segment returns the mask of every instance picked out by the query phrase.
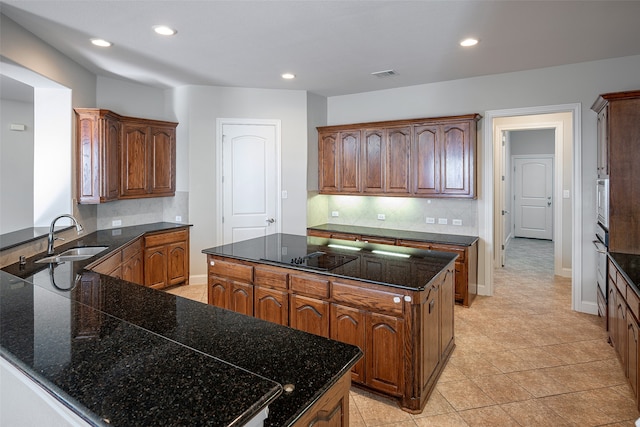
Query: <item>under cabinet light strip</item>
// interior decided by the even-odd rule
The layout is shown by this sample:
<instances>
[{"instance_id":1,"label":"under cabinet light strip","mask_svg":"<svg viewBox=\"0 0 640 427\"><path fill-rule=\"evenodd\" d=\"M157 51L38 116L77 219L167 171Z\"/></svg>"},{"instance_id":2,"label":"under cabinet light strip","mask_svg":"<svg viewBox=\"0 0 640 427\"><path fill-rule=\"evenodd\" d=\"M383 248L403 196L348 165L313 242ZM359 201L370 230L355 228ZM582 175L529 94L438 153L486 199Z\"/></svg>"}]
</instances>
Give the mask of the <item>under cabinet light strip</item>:
<instances>
[{"instance_id":1,"label":"under cabinet light strip","mask_svg":"<svg viewBox=\"0 0 640 427\"><path fill-rule=\"evenodd\" d=\"M398 257L406 258L410 258L410 255L406 254L392 252L377 250L373 250L372 253L383 255L393 256Z\"/></svg>"},{"instance_id":2,"label":"under cabinet light strip","mask_svg":"<svg viewBox=\"0 0 640 427\"><path fill-rule=\"evenodd\" d=\"M361 249L362 248L348 246L333 244L329 244L328 247L340 249L350 250L355 251L360 251Z\"/></svg>"}]
</instances>

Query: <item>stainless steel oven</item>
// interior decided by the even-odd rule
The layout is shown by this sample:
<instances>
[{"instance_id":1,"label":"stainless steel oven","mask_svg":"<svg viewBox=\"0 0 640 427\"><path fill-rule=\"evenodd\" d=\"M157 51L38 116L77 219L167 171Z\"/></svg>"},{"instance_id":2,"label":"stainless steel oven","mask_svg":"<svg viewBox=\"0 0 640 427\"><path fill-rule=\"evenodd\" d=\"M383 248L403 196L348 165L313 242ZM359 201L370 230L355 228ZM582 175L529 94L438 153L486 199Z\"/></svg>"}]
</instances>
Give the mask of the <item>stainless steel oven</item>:
<instances>
[{"instance_id":1,"label":"stainless steel oven","mask_svg":"<svg viewBox=\"0 0 640 427\"><path fill-rule=\"evenodd\" d=\"M596 226L596 238L593 242L596 250L597 261L596 266L597 290L597 295L598 315L602 317L606 327L607 311L607 298L608 294L607 281L607 256L608 242L609 242L607 229L600 222Z\"/></svg>"},{"instance_id":2,"label":"stainless steel oven","mask_svg":"<svg viewBox=\"0 0 640 427\"><path fill-rule=\"evenodd\" d=\"M609 227L609 179L598 179L596 187L597 189L597 217L598 223L602 224L607 231Z\"/></svg>"}]
</instances>

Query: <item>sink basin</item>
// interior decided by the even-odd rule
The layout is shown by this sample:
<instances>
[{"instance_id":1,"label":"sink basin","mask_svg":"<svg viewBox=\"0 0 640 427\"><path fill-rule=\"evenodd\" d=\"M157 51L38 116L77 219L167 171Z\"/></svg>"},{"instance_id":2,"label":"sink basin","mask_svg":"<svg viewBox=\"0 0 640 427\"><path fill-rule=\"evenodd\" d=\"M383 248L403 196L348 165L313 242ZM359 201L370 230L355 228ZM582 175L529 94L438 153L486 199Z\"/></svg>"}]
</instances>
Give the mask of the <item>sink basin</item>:
<instances>
[{"instance_id":1,"label":"sink basin","mask_svg":"<svg viewBox=\"0 0 640 427\"><path fill-rule=\"evenodd\" d=\"M89 247L78 247L69 249L59 254L55 254L35 261L37 263L58 263L68 261L78 261L82 260L87 259L107 249L107 246L93 246Z\"/></svg>"}]
</instances>

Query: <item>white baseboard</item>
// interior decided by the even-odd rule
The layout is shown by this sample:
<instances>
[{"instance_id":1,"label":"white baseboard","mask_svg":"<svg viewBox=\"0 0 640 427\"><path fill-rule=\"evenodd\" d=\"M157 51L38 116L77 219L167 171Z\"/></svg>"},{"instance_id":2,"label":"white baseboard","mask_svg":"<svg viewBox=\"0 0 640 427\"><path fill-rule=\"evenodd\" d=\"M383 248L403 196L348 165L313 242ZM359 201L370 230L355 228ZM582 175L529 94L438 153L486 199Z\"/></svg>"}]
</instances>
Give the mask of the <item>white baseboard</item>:
<instances>
[{"instance_id":1,"label":"white baseboard","mask_svg":"<svg viewBox=\"0 0 640 427\"><path fill-rule=\"evenodd\" d=\"M596 315L598 314L598 310L597 303L596 303L589 301L585 301L583 300L580 307L574 307L574 310L580 312L589 314Z\"/></svg>"}]
</instances>

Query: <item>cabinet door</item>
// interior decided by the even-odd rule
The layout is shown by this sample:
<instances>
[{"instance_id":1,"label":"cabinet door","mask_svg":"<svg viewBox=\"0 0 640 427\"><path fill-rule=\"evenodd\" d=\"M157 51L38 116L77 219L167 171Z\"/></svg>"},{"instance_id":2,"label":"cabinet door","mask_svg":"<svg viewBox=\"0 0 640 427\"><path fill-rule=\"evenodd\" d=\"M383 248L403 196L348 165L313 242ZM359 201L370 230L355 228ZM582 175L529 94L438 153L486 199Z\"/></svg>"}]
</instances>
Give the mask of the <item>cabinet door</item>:
<instances>
[{"instance_id":1,"label":"cabinet door","mask_svg":"<svg viewBox=\"0 0 640 427\"><path fill-rule=\"evenodd\" d=\"M367 317L367 343L365 352L367 379L367 385L386 393L398 396L402 395L404 383L403 379L404 365L404 325L402 319L370 312Z\"/></svg>"},{"instance_id":2,"label":"cabinet door","mask_svg":"<svg viewBox=\"0 0 640 427\"><path fill-rule=\"evenodd\" d=\"M186 242L177 242L168 245L167 249L168 253L168 272L167 270L168 285L174 285L188 281L188 255Z\"/></svg>"},{"instance_id":3,"label":"cabinet door","mask_svg":"<svg viewBox=\"0 0 640 427\"><path fill-rule=\"evenodd\" d=\"M365 360L367 359L366 350L366 321L365 312L358 309L340 305L332 304L331 307L330 338L345 343L357 346L362 350L365 355L354 366L351 371L351 377L354 382L362 383L366 383L365 366Z\"/></svg>"},{"instance_id":4,"label":"cabinet door","mask_svg":"<svg viewBox=\"0 0 640 427\"><path fill-rule=\"evenodd\" d=\"M609 106L606 104L598 114L597 123L597 170L598 178L607 178L609 175L609 164L608 159L609 141L608 126Z\"/></svg>"},{"instance_id":5,"label":"cabinet door","mask_svg":"<svg viewBox=\"0 0 640 427\"><path fill-rule=\"evenodd\" d=\"M475 137L471 135L469 122L461 123L443 126L443 131L441 155L441 191L443 194L456 195L474 195L474 179L471 172L474 170L475 158Z\"/></svg>"},{"instance_id":6,"label":"cabinet door","mask_svg":"<svg viewBox=\"0 0 640 427\"><path fill-rule=\"evenodd\" d=\"M122 268L122 278L130 282L138 284L144 284L144 260L142 252L138 252L138 253L123 263Z\"/></svg>"},{"instance_id":7,"label":"cabinet door","mask_svg":"<svg viewBox=\"0 0 640 427\"><path fill-rule=\"evenodd\" d=\"M616 311L617 331L616 329L617 337L616 348L622 364L625 370L625 375L628 375L627 366L627 336L626 332L627 328L626 311L626 302L620 293L616 291Z\"/></svg>"},{"instance_id":8,"label":"cabinet door","mask_svg":"<svg viewBox=\"0 0 640 427\"><path fill-rule=\"evenodd\" d=\"M229 295L229 303L228 308L236 312L250 316L254 316L253 302L254 296L253 289L253 285L235 281L231 281L231 291Z\"/></svg>"},{"instance_id":9,"label":"cabinet door","mask_svg":"<svg viewBox=\"0 0 640 427\"><path fill-rule=\"evenodd\" d=\"M168 282L167 278L168 264L168 251L167 246L145 248L145 259L144 264L145 268L145 277L144 284L149 287L156 288L162 288L166 287Z\"/></svg>"},{"instance_id":10,"label":"cabinet door","mask_svg":"<svg viewBox=\"0 0 640 427\"><path fill-rule=\"evenodd\" d=\"M354 131L352 132L341 132L339 137L340 157L340 169L339 173L340 181L340 185L339 190L342 192L357 193L361 190L360 180L360 159L361 155L360 150L360 131Z\"/></svg>"},{"instance_id":11,"label":"cabinet door","mask_svg":"<svg viewBox=\"0 0 640 427\"><path fill-rule=\"evenodd\" d=\"M319 190L330 193L339 191L339 184L340 180L339 169L339 153L338 132L320 133L318 142L319 146Z\"/></svg>"},{"instance_id":12,"label":"cabinet door","mask_svg":"<svg viewBox=\"0 0 640 427\"><path fill-rule=\"evenodd\" d=\"M421 325L425 326L421 342L422 347L421 350L423 359L420 373L421 387L424 388L428 383L432 375L436 370L440 362L441 348L440 340L441 332L441 325L439 315L441 308L441 302L439 297L440 289L439 285L430 287L426 302L422 306L422 314Z\"/></svg>"},{"instance_id":13,"label":"cabinet door","mask_svg":"<svg viewBox=\"0 0 640 427\"><path fill-rule=\"evenodd\" d=\"M411 127L401 127L397 128L388 128L386 131L386 154L385 177L385 193L410 193L410 180L409 178L411 169L410 162L411 136Z\"/></svg>"},{"instance_id":14,"label":"cabinet door","mask_svg":"<svg viewBox=\"0 0 640 427\"><path fill-rule=\"evenodd\" d=\"M290 297L290 326L296 329L329 338L329 303L321 300L293 294Z\"/></svg>"},{"instance_id":15,"label":"cabinet door","mask_svg":"<svg viewBox=\"0 0 640 427\"><path fill-rule=\"evenodd\" d=\"M255 317L275 323L287 326L289 318L288 313L288 291L271 289L258 286L254 286L254 313Z\"/></svg>"},{"instance_id":16,"label":"cabinet door","mask_svg":"<svg viewBox=\"0 0 640 427\"><path fill-rule=\"evenodd\" d=\"M120 129L120 123L118 119L109 115L106 115L102 124L104 128L104 144L102 148L103 152L102 156L103 160L101 175L101 187L100 191L101 195L100 201L104 202L118 199L119 195L120 164L119 153Z\"/></svg>"},{"instance_id":17,"label":"cabinet door","mask_svg":"<svg viewBox=\"0 0 640 427\"><path fill-rule=\"evenodd\" d=\"M447 351L453 345L454 341L454 272L449 270L445 274L442 284L440 286L440 341L441 347L440 351L441 355Z\"/></svg>"},{"instance_id":18,"label":"cabinet door","mask_svg":"<svg viewBox=\"0 0 640 427\"><path fill-rule=\"evenodd\" d=\"M207 302L211 305L222 308L229 309L229 304L230 296L229 298L232 280L209 274L208 279L208 287Z\"/></svg>"},{"instance_id":19,"label":"cabinet door","mask_svg":"<svg viewBox=\"0 0 640 427\"><path fill-rule=\"evenodd\" d=\"M617 332L616 334L618 324L616 320L617 308L616 294L617 294L615 285L609 277L608 290L608 297L607 302L608 306L607 311L607 320L609 341L614 348L617 348Z\"/></svg>"},{"instance_id":20,"label":"cabinet door","mask_svg":"<svg viewBox=\"0 0 640 427\"><path fill-rule=\"evenodd\" d=\"M638 335L639 330L638 323L629 310L627 313L627 367L628 367L627 372L630 383L635 396L638 397L638 373L639 375L638 364L639 360L638 353L640 350Z\"/></svg>"},{"instance_id":21,"label":"cabinet door","mask_svg":"<svg viewBox=\"0 0 640 427\"><path fill-rule=\"evenodd\" d=\"M149 187L148 176L149 178L149 169L148 165L149 161L148 126L125 123L122 126L121 157L120 169L121 175L121 189L120 193L121 197L133 197L146 195Z\"/></svg>"},{"instance_id":22,"label":"cabinet door","mask_svg":"<svg viewBox=\"0 0 640 427\"><path fill-rule=\"evenodd\" d=\"M384 129L365 129L363 135L363 147L362 151L363 155L362 167L363 183L363 191L366 193L373 193L380 194L384 191L385 175L385 164L386 152L384 138Z\"/></svg>"},{"instance_id":23,"label":"cabinet door","mask_svg":"<svg viewBox=\"0 0 640 427\"><path fill-rule=\"evenodd\" d=\"M414 172L413 187L412 192L416 194L427 195L436 194L440 192L440 156L438 142L438 137L439 127L435 125L425 125L421 126L415 126L413 130L413 142L414 146L412 151Z\"/></svg>"},{"instance_id":24,"label":"cabinet door","mask_svg":"<svg viewBox=\"0 0 640 427\"><path fill-rule=\"evenodd\" d=\"M455 281L454 279L455 286L455 299L459 301L463 301L467 298L468 292L468 280L467 267L464 262L455 262Z\"/></svg>"},{"instance_id":25,"label":"cabinet door","mask_svg":"<svg viewBox=\"0 0 640 427\"><path fill-rule=\"evenodd\" d=\"M175 164L176 147L175 140L175 128L171 127L150 127L150 154L149 185L150 183L149 193L156 195L171 195L175 194Z\"/></svg>"}]
</instances>

